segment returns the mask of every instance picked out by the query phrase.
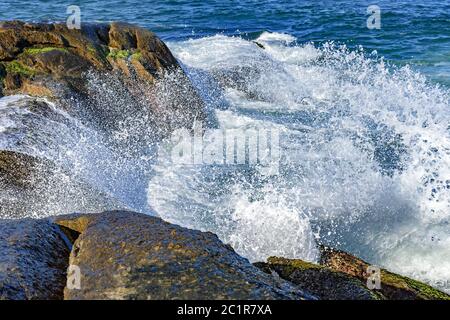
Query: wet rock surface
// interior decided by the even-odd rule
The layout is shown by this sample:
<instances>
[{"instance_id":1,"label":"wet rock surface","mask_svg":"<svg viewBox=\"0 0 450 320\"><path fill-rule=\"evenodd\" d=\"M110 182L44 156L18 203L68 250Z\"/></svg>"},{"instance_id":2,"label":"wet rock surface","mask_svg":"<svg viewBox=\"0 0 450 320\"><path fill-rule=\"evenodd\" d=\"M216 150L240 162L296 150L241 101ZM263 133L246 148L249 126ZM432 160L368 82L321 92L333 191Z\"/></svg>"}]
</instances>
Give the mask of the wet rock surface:
<instances>
[{"instance_id":1,"label":"wet rock surface","mask_svg":"<svg viewBox=\"0 0 450 320\"><path fill-rule=\"evenodd\" d=\"M46 220L22 219L24 220L0 220L0 300L30 300L37 299L41 300L62 299L64 287L66 283L66 271L70 251L64 240L58 227Z\"/></svg>"},{"instance_id":2,"label":"wet rock surface","mask_svg":"<svg viewBox=\"0 0 450 320\"><path fill-rule=\"evenodd\" d=\"M67 28L65 24L27 23L19 21L6 21L0 23L0 96L16 94L25 94L49 98L60 101L64 109L68 110L74 115L96 123L98 128L111 132L116 129L118 124L125 121L124 114L138 113L140 118L146 119L147 126L152 127L148 134L153 133L153 139L162 138L176 128L183 127L191 128L194 120L205 120L205 116L201 99L167 46L151 31L133 25L118 22L93 24L85 23L80 30Z\"/></svg>"},{"instance_id":3,"label":"wet rock surface","mask_svg":"<svg viewBox=\"0 0 450 320\"><path fill-rule=\"evenodd\" d=\"M154 81L158 71L165 69L178 67L176 60L164 43L148 30L124 23L115 22L108 24L84 24L82 29L68 29L65 24L27 23L19 21L5 21L0 24L0 60L4 71L4 92L20 92L33 94L34 81L44 90L53 91L42 80L50 79L67 82L79 89L77 81L85 71L91 69L102 70L123 69L127 73L132 72L125 63L126 57L130 59L138 76Z\"/></svg>"},{"instance_id":4,"label":"wet rock surface","mask_svg":"<svg viewBox=\"0 0 450 320\"><path fill-rule=\"evenodd\" d=\"M79 121L103 137L122 137L108 143L108 147L125 150L123 156L132 158L179 127L192 128L194 122L205 119L202 101L166 45L150 31L124 23L84 24L81 30L70 30L63 24L0 22L0 97L15 94L32 95L13 106L18 110L22 108L32 116L12 119L21 121L22 131L13 126L0 132L11 147L0 151L0 218L35 216L39 217L70 212L97 212L125 206L71 174L53 161L23 152L27 148L45 154L43 146L54 151L71 136L60 136L63 132L57 130L57 124ZM183 228L166 222L158 218L132 212L111 211L95 214L74 214L38 220L28 219L0 220L0 299L297 299L449 299L448 295L414 280L381 269L381 289L373 291L366 288L368 263L345 252L323 248L320 265L285 258L272 258L266 263L251 264L213 234ZM264 102L268 98L252 89L246 76L259 71L239 66L223 72L213 70L212 75L222 87L241 90L250 97ZM80 288L70 288L67 284L67 266L77 266L80 271ZM35 96L56 102L57 112Z\"/></svg>"},{"instance_id":5,"label":"wet rock surface","mask_svg":"<svg viewBox=\"0 0 450 320\"><path fill-rule=\"evenodd\" d=\"M0 122L8 124L0 130L0 218L16 218L28 216L38 217L75 212L96 212L115 209L129 209L120 201L124 188L114 181L115 177L111 176L99 178L108 181L104 185L92 188L93 177L109 166L115 174L116 168L147 182L147 178L138 175L149 167L142 159L150 159L153 155L155 144L177 128L192 128L194 121L204 119L203 103L191 83L166 45L150 31L136 26L120 22L83 24L82 29L69 30L65 24L30 23L18 21L0 21L0 96L17 95L3 100L0 112ZM129 163L133 163L138 169L130 168ZM83 149L83 155L74 150ZM118 189L120 194L111 194Z\"/></svg>"},{"instance_id":6,"label":"wet rock surface","mask_svg":"<svg viewBox=\"0 0 450 320\"><path fill-rule=\"evenodd\" d=\"M384 269L380 269L381 288L377 291L383 295L386 299L395 300L430 300L439 299L450 300L450 296L447 294L419 281L390 272ZM320 264L334 271L342 272L362 281L367 281L368 275L368 268L370 264L361 259L343 251L337 250L327 247L321 246L321 259Z\"/></svg>"},{"instance_id":7,"label":"wet rock surface","mask_svg":"<svg viewBox=\"0 0 450 320\"><path fill-rule=\"evenodd\" d=\"M297 259L288 259L280 257L271 257L265 262L258 262L253 264L265 272L271 274L275 272L278 276L296 285L301 289L314 295L320 299L331 300L450 300L449 295L419 281L390 272L380 268L379 289L375 285L369 288L368 279L372 275L369 271L370 264L346 252L322 246L319 264L312 263Z\"/></svg>"},{"instance_id":8,"label":"wet rock surface","mask_svg":"<svg viewBox=\"0 0 450 320\"><path fill-rule=\"evenodd\" d=\"M0 150L0 218L19 218L29 216L41 217L49 215L57 209L61 212L66 212L70 210L87 210L98 211L125 207L124 205L92 187L87 183L79 179L67 172L58 168L53 162L43 158L34 157L23 153L4 150Z\"/></svg>"},{"instance_id":9,"label":"wet rock surface","mask_svg":"<svg viewBox=\"0 0 450 320\"><path fill-rule=\"evenodd\" d=\"M327 249L322 258L323 266L299 260L273 257L264 263L250 264L248 260L236 254L230 246L222 243L214 234L185 228L165 222L159 218L133 212L121 211L109 211L95 214L73 214L40 219L0 220L0 298L14 300L37 299L130 299L134 300L159 299L289 299L297 300L310 299L364 300L405 299L449 299L448 295L417 281L382 270L382 290L369 290L366 285L367 275L358 274L354 270L362 270L362 260L340 251Z\"/></svg>"},{"instance_id":10,"label":"wet rock surface","mask_svg":"<svg viewBox=\"0 0 450 320\"><path fill-rule=\"evenodd\" d=\"M80 234L74 245L70 257L70 264L79 266L81 274L81 290L75 290L66 288L64 292L65 299L303 299L312 297L282 280L276 279L262 272L236 253L230 246L224 244L213 234L187 229L165 222L161 219L131 212L117 211L91 215L69 215L55 218L54 222Z\"/></svg>"},{"instance_id":11,"label":"wet rock surface","mask_svg":"<svg viewBox=\"0 0 450 320\"><path fill-rule=\"evenodd\" d=\"M303 290L316 296L320 299L331 300L378 300L383 297L376 292L368 289L364 283L358 279L341 272L335 271L322 266L296 259L289 259L272 257L265 263L256 263L255 265L268 273L276 272L281 278L289 281L296 285Z\"/></svg>"}]
</instances>

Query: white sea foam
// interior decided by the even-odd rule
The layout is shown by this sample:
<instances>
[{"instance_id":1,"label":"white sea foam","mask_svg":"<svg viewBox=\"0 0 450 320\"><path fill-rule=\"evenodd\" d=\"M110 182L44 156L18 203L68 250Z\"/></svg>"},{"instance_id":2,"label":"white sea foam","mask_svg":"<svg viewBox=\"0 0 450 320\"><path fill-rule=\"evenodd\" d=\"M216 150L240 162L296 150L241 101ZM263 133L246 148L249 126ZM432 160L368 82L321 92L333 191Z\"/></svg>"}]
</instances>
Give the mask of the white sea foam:
<instances>
[{"instance_id":1,"label":"white sea foam","mask_svg":"<svg viewBox=\"0 0 450 320\"><path fill-rule=\"evenodd\" d=\"M285 33L269 32L265 31L259 36L257 40L261 42L271 43L277 42L281 42L285 44L289 44L297 40L294 36Z\"/></svg>"},{"instance_id":2,"label":"white sea foam","mask_svg":"<svg viewBox=\"0 0 450 320\"><path fill-rule=\"evenodd\" d=\"M219 127L253 126L276 127L282 132L283 157L280 175L269 180L262 179L246 169L199 167L182 168L170 165L170 159L163 158L155 168L156 174L149 186L149 198L152 205L162 217L179 224L215 232L224 240L233 244L236 250L252 260L260 260L275 254L315 261L317 250L310 242L313 233L317 242L348 250L374 263L434 284L450 281L450 258L448 248L450 237L450 108L448 88L433 86L421 75L406 67L400 69L387 66L382 59L367 57L362 50L351 51L330 42L318 48L310 44L288 46L295 38L284 37L284 44L279 34L264 33L257 40L265 49L239 38L217 36L168 44L177 57L181 61L203 95L208 97ZM217 80L221 89L212 91Z\"/></svg>"}]
</instances>

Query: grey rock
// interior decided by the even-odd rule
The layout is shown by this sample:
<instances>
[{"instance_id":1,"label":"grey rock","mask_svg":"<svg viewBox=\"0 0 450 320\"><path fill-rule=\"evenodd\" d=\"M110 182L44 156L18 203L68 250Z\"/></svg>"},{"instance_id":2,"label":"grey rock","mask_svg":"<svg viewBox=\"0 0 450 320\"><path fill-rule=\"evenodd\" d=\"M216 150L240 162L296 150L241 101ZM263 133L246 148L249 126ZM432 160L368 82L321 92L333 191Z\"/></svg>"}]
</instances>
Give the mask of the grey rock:
<instances>
[{"instance_id":1,"label":"grey rock","mask_svg":"<svg viewBox=\"0 0 450 320\"><path fill-rule=\"evenodd\" d=\"M118 201L97 190L87 183L67 171L63 170L47 159L35 157L19 152L0 150L0 218L7 218L42 217L76 211L100 211L127 207Z\"/></svg>"}]
</instances>

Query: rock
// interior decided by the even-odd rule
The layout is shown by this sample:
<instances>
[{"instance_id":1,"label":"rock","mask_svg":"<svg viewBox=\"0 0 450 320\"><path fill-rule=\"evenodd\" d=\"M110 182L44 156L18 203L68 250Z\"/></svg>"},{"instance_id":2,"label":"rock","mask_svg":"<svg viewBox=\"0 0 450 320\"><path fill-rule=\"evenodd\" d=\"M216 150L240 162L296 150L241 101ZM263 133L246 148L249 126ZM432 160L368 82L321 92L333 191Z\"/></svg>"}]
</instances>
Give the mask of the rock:
<instances>
[{"instance_id":1,"label":"rock","mask_svg":"<svg viewBox=\"0 0 450 320\"><path fill-rule=\"evenodd\" d=\"M91 210L103 210L126 207L124 205L92 187L88 184L65 171L58 168L49 160L35 157L22 153L11 151L0 150L0 218L19 218L27 216L40 217L76 211Z\"/></svg>"},{"instance_id":2,"label":"rock","mask_svg":"<svg viewBox=\"0 0 450 320\"><path fill-rule=\"evenodd\" d=\"M54 299L62 299L64 287L66 283L66 271L68 264L69 250L62 237L58 227L45 220L25 219L21 220L0 220L0 300L24 300L37 299L41 300Z\"/></svg>"},{"instance_id":3,"label":"rock","mask_svg":"<svg viewBox=\"0 0 450 320\"><path fill-rule=\"evenodd\" d=\"M276 272L281 278L290 281L301 289L312 294L320 299L331 300L378 300L383 298L380 294L367 288L363 282L342 272L334 271L328 268L315 264L296 259L289 259L274 257L270 257L266 263L256 263L255 265L268 273Z\"/></svg>"},{"instance_id":4,"label":"rock","mask_svg":"<svg viewBox=\"0 0 450 320\"><path fill-rule=\"evenodd\" d=\"M236 66L225 68L216 68L211 70L211 75L213 78L221 87L223 89L231 88L237 90L242 94L245 94L248 99L263 101L268 102L267 97L263 97L258 89L254 84L254 79L259 79L262 75L261 70L267 70L267 65L264 69L259 63L255 65Z\"/></svg>"},{"instance_id":5,"label":"rock","mask_svg":"<svg viewBox=\"0 0 450 320\"><path fill-rule=\"evenodd\" d=\"M96 214L73 214L42 219L0 220L0 299L191 299L338 299L376 300L381 299L449 299L449 296L422 283L382 270L382 290L369 290L365 285L365 276L361 275L361 270L365 270L368 264L363 261L344 252L322 247L322 262L327 265L318 265L300 260L272 257L265 263L250 264L248 260L237 255L231 247L222 243L214 234L187 229L166 222L158 218L138 213L121 211L110 211ZM70 285L73 276L78 274L66 270L80 270L79 287ZM28 176L17 173L20 181ZM337 271L338 267L346 272Z\"/></svg>"},{"instance_id":6,"label":"rock","mask_svg":"<svg viewBox=\"0 0 450 320\"><path fill-rule=\"evenodd\" d=\"M66 152L75 146L83 153L107 157L99 148L91 148L99 145L111 151L113 162L120 157L136 164L141 159L150 159L157 142L166 137L175 129L181 127L192 128L195 121L205 119L202 102L195 89L165 44L151 32L142 28L124 23L92 24L84 23L82 30L69 30L65 24L28 23L17 21L0 22L0 95L23 94L42 97L47 99L26 96L2 109L0 121L14 124L0 132L1 149L15 150L21 153L44 155L55 162L24 155L12 157L10 152L1 152L2 161L0 165L0 217L21 217L25 215L44 216L60 213L81 212L95 212L126 207L68 173L65 168L77 166L76 154L69 160ZM63 168L56 167L66 160L70 163ZM80 135L80 131L87 141L84 146ZM93 143L88 139L92 136L98 137Z\"/></svg>"},{"instance_id":7,"label":"rock","mask_svg":"<svg viewBox=\"0 0 450 320\"><path fill-rule=\"evenodd\" d=\"M131 212L116 211L89 215L81 214L55 217L55 223L80 234L74 243L70 258L70 264L80 267L81 277L81 290L65 288L64 293L65 299L312 299L313 297L294 287L285 281L278 279L264 273L235 253L231 247L222 243L215 234L191 230L167 223L158 218Z\"/></svg>"},{"instance_id":8,"label":"rock","mask_svg":"<svg viewBox=\"0 0 450 320\"><path fill-rule=\"evenodd\" d=\"M146 119L146 123L154 137L163 138L175 128L184 127L191 128L194 121L206 119L201 99L174 57L164 43L150 31L130 24L114 22L107 24L90 24L84 23L81 30L69 29L63 24L28 23L17 21L0 22L0 95L24 94L49 97L53 100L59 100L64 108L105 130L114 130L132 114L138 113L135 118ZM170 90L161 90L168 86Z\"/></svg>"},{"instance_id":9,"label":"rock","mask_svg":"<svg viewBox=\"0 0 450 320\"><path fill-rule=\"evenodd\" d=\"M25 92L24 84L47 78L61 80L77 85L76 79L91 68L106 71L114 69L122 69L127 73L132 73L131 67L136 66L137 75L142 78L154 80L158 72L170 68L179 68L178 63L164 43L151 32L142 28L123 23L114 22L109 24L84 24L81 30L69 29L63 24L28 23L17 21L7 21L0 24L0 60L6 71L6 78L17 78L17 86L5 85L5 92ZM133 62L131 65L123 64L124 60L129 58ZM39 85L46 86L44 82ZM11 85L16 81L10 81Z\"/></svg>"},{"instance_id":10,"label":"rock","mask_svg":"<svg viewBox=\"0 0 450 320\"><path fill-rule=\"evenodd\" d=\"M421 282L381 269L381 288L379 291L385 298L392 300L433 300L437 299L450 300L450 296L447 294ZM370 264L348 253L323 246L322 245L320 264L335 271L339 271L366 282L368 277L367 269Z\"/></svg>"}]
</instances>

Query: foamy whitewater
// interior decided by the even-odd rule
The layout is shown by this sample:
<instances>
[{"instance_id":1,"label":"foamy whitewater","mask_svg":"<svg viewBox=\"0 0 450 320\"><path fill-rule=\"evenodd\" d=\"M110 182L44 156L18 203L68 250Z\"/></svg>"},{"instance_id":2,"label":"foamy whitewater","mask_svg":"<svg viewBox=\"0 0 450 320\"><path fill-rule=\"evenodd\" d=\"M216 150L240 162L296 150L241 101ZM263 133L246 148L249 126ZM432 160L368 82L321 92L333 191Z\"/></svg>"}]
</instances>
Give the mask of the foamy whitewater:
<instances>
[{"instance_id":1,"label":"foamy whitewater","mask_svg":"<svg viewBox=\"0 0 450 320\"><path fill-rule=\"evenodd\" d=\"M407 67L400 69L390 68L374 54L367 56L362 50L354 52L330 43L318 48L311 44L297 45L291 35L264 32L255 40L264 50L255 43L236 37L217 36L182 42L169 43L170 48L181 62L215 114L219 128L277 128L281 133L282 159L279 175L271 178L257 176L249 170L218 166L190 167L173 165L167 158L154 167L156 174L149 184L150 203L161 217L175 223L216 233L243 255L255 261L274 255L315 261L318 255L317 242L346 250L383 267L435 284L450 281L450 133L449 89L430 85L423 76L413 72ZM225 74L231 79L218 91L216 80Z\"/></svg>"},{"instance_id":2,"label":"foamy whitewater","mask_svg":"<svg viewBox=\"0 0 450 320\"><path fill-rule=\"evenodd\" d=\"M323 244L348 251L372 263L426 282L450 293L450 123L450 92L448 88L434 85L408 67L392 68L374 53L348 50L344 47L329 43L319 47L312 44L298 44L291 35L264 32L254 41L222 35L168 44L205 101L210 120L208 125L217 129L252 128L277 129L280 133L281 156L279 175L263 176L251 167L214 165L176 165L163 149L171 148L172 140L162 141L159 153L141 154L119 149L66 114L61 114L60 129L38 120L32 123L40 125L39 132L46 132L49 137L40 136L19 144L11 138L12 129L22 126L25 112L7 108L24 97L0 98L0 147L69 162L68 166L84 179L128 208L158 215L170 222L192 228L214 232L225 242L230 243L237 252L253 261L263 260L272 255L316 261L318 257L318 245ZM131 134L123 126L119 135L108 137L113 140ZM116 99L117 91L105 96L106 103ZM57 139L57 143L35 143L41 139ZM133 126L132 134L138 134L143 124ZM204 139L211 139L207 129ZM68 213L54 210L47 213ZM54 132L68 132L65 136Z\"/></svg>"}]
</instances>

